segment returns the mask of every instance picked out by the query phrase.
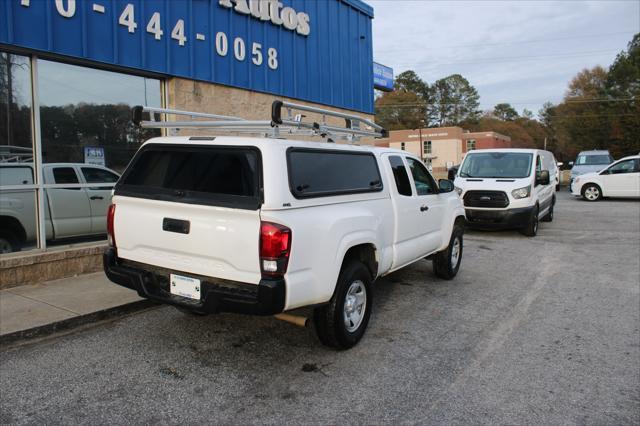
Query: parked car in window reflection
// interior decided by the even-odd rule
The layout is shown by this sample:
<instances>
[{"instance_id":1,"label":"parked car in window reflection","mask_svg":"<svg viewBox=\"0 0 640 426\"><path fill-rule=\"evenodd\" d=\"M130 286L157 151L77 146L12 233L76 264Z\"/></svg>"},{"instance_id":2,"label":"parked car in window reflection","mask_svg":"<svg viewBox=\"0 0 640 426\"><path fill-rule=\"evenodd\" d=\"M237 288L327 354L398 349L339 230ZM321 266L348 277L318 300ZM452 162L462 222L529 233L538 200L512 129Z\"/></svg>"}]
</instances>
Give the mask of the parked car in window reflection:
<instances>
[{"instance_id":1,"label":"parked car in window reflection","mask_svg":"<svg viewBox=\"0 0 640 426\"><path fill-rule=\"evenodd\" d=\"M49 163L43 165L43 184L54 184L62 186L44 189L44 206L46 239L51 242L65 239L106 235L106 217L113 187L119 178L119 174L105 167L96 165L73 163ZM36 200L34 188L19 189L14 186L34 185L34 172L33 163L0 163L0 249L0 253L19 251L22 247L36 240Z\"/></svg>"}]
</instances>

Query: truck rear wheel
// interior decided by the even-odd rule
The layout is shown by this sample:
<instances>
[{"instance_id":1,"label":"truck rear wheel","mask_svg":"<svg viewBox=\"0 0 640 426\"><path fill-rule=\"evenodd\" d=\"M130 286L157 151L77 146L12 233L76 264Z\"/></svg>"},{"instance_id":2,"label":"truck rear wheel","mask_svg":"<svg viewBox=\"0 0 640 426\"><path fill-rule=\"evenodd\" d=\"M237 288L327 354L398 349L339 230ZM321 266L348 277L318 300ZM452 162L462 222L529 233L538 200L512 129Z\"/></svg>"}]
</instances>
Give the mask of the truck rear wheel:
<instances>
[{"instance_id":1,"label":"truck rear wheel","mask_svg":"<svg viewBox=\"0 0 640 426\"><path fill-rule=\"evenodd\" d=\"M5 230L0 230L0 254L12 253L13 252L20 251L21 247L18 239L11 231Z\"/></svg>"},{"instance_id":2,"label":"truck rear wheel","mask_svg":"<svg viewBox=\"0 0 640 426\"><path fill-rule=\"evenodd\" d=\"M443 279L449 280L454 278L457 274L461 263L463 248L463 235L464 231L463 227L459 225L455 225L453 229L448 247L444 250L436 254L433 258L433 266L435 275Z\"/></svg>"},{"instance_id":3,"label":"truck rear wheel","mask_svg":"<svg viewBox=\"0 0 640 426\"><path fill-rule=\"evenodd\" d=\"M372 280L370 272L362 262L353 260L343 266L338 279L335 293L328 304L318 307L314 311L314 322L317 334L321 342L326 345L341 350L348 349L356 345L363 336L368 324L372 307Z\"/></svg>"}]
</instances>

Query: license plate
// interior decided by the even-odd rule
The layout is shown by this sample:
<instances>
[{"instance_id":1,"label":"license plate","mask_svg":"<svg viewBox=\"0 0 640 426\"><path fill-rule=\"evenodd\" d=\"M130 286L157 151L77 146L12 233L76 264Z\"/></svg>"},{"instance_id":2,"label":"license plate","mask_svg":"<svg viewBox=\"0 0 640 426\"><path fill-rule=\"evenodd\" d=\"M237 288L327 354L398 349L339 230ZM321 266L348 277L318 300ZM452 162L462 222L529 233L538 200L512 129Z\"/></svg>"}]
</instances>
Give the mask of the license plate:
<instances>
[{"instance_id":1,"label":"license plate","mask_svg":"<svg viewBox=\"0 0 640 426\"><path fill-rule=\"evenodd\" d=\"M170 274L170 290L171 294L172 294L192 299L200 300L201 296L200 280L192 278L174 274Z\"/></svg>"}]
</instances>

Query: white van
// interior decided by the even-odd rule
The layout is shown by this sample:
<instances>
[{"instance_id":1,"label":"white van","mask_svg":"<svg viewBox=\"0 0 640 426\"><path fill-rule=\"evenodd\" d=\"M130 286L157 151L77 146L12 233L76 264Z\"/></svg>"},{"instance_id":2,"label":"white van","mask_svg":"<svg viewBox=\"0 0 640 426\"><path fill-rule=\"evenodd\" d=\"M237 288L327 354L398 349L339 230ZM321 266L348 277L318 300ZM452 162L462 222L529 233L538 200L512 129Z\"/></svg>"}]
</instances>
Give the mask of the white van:
<instances>
[{"instance_id":1,"label":"white van","mask_svg":"<svg viewBox=\"0 0 640 426\"><path fill-rule=\"evenodd\" d=\"M457 173L454 184L457 192L463 199L469 227L498 229L502 228L519 228L525 235L533 237L537 234L539 219L549 222L553 220L553 211L556 199L555 190L558 173L557 163L552 153L547 151L534 149L487 149L468 152Z\"/></svg>"}]
</instances>

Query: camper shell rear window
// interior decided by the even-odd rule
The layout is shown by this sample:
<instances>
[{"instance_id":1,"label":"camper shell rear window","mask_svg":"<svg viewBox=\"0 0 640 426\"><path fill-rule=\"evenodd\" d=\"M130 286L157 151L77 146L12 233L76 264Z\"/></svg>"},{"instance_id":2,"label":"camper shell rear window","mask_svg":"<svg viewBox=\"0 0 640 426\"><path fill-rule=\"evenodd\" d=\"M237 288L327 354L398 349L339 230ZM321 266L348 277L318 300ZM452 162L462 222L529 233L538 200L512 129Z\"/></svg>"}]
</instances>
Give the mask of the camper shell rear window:
<instances>
[{"instance_id":1,"label":"camper shell rear window","mask_svg":"<svg viewBox=\"0 0 640 426\"><path fill-rule=\"evenodd\" d=\"M287 153L287 161L290 192L299 199L373 192L379 192L383 190L383 186L376 158L373 153L341 150L332 150L301 148L288 148Z\"/></svg>"},{"instance_id":2,"label":"camper shell rear window","mask_svg":"<svg viewBox=\"0 0 640 426\"><path fill-rule=\"evenodd\" d=\"M143 147L135 156L115 188L116 195L176 202L255 210L259 209L262 202L262 175L260 151L255 147L231 146L150 144Z\"/></svg>"}]
</instances>

